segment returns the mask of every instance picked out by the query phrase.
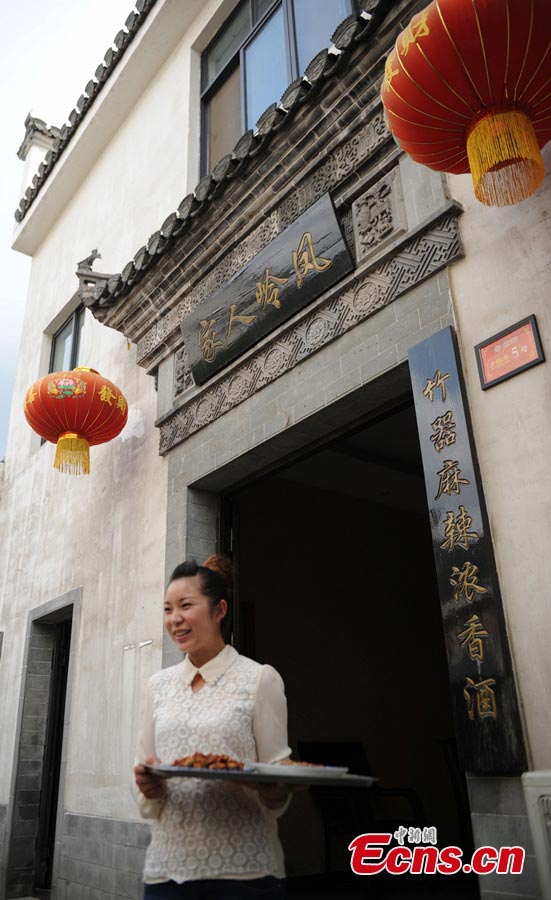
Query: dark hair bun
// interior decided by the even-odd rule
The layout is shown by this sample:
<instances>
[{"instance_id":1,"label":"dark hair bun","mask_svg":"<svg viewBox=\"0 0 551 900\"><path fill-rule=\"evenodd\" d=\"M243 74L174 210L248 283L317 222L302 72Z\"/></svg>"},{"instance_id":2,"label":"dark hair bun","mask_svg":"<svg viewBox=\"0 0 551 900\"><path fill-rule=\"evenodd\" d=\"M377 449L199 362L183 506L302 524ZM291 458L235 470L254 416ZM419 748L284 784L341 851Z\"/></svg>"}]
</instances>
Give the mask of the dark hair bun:
<instances>
[{"instance_id":1,"label":"dark hair bun","mask_svg":"<svg viewBox=\"0 0 551 900\"><path fill-rule=\"evenodd\" d=\"M227 588L230 587L233 581L233 566L232 562L228 557L220 555L210 555L202 564L202 566L216 572L223 580Z\"/></svg>"}]
</instances>

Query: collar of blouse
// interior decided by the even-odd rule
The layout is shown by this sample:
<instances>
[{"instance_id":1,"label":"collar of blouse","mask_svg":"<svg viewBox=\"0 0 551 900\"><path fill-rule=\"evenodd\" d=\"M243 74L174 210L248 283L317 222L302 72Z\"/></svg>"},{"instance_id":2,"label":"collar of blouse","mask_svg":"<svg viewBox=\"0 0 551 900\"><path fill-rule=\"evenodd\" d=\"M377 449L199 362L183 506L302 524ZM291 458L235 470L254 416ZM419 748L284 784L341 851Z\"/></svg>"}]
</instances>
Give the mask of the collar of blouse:
<instances>
[{"instance_id":1,"label":"collar of blouse","mask_svg":"<svg viewBox=\"0 0 551 900\"><path fill-rule=\"evenodd\" d=\"M210 685L223 675L234 661L238 655L237 651L230 645L226 645L219 653L200 668L195 667L187 655L181 664L182 676L186 684L191 685L196 675L199 674L206 683Z\"/></svg>"}]
</instances>

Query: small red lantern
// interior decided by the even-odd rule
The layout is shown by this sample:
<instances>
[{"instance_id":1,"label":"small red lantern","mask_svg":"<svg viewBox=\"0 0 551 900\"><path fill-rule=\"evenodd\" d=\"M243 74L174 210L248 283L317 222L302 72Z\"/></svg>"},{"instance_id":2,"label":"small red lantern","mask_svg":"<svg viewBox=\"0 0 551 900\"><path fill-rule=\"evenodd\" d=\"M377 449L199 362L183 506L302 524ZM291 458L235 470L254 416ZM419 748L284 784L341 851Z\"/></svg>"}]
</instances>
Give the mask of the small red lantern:
<instances>
[{"instance_id":1,"label":"small red lantern","mask_svg":"<svg viewBox=\"0 0 551 900\"><path fill-rule=\"evenodd\" d=\"M436 170L459 174L471 171L476 198L488 205L509 205L524 199L535 191L544 177L544 166L540 150L551 137L551 19L549 0L435 0L414 18L399 37L387 60L381 94L389 127L402 149L416 161Z\"/></svg>"},{"instance_id":2,"label":"small red lantern","mask_svg":"<svg viewBox=\"0 0 551 900\"><path fill-rule=\"evenodd\" d=\"M44 439L57 444L54 466L60 471L72 474L86 474L90 472L89 446L110 441L121 432L127 422L128 406L125 398L116 386L93 369L79 366L73 370L48 374L34 383L27 392L24 403L24 412L29 425Z\"/></svg>"}]
</instances>

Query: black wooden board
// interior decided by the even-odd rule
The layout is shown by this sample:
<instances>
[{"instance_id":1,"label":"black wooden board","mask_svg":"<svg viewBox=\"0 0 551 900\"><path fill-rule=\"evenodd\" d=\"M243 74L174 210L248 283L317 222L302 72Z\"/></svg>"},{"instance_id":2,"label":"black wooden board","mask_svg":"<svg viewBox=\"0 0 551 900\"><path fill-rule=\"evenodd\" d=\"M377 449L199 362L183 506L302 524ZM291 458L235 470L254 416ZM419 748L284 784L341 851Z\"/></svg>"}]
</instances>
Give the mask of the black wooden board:
<instances>
[{"instance_id":1,"label":"black wooden board","mask_svg":"<svg viewBox=\"0 0 551 900\"><path fill-rule=\"evenodd\" d=\"M491 538L469 415L456 338L452 329L448 327L411 349L408 355L425 479L448 664L451 694L459 756L464 770L480 774L510 774L523 772L527 765L513 671ZM430 704L430 684L423 688Z\"/></svg>"},{"instance_id":2,"label":"black wooden board","mask_svg":"<svg viewBox=\"0 0 551 900\"><path fill-rule=\"evenodd\" d=\"M261 339L319 296L353 269L353 262L343 237L330 196L325 194L276 237L222 287L203 302L187 316L181 326L190 367L196 384L202 384Z\"/></svg>"}]
</instances>

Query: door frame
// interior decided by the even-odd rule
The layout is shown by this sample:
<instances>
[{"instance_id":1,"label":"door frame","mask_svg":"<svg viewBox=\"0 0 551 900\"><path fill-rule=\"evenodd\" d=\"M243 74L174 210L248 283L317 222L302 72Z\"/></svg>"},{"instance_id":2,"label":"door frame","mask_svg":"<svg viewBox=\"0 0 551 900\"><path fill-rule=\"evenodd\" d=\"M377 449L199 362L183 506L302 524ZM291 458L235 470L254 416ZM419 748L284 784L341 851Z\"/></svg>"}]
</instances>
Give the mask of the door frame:
<instances>
[{"instance_id":1,"label":"door frame","mask_svg":"<svg viewBox=\"0 0 551 900\"><path fill-rule=\"evenodd\" d=\"M17 787L18 777L22 776L20 755L25 715L25 702L30 699L33 681L34 653L41 641L33 640L46 630L42 626L56 626L70 619L71 623L64 715L59 772L59 788L57 794L57 805L51 889L46 891L36 889L35 894L44 897L55 894L57 871L63 819L64 794L67 760L68 737L70 718L72 685L74 673L81 597L81 588L76 588L28 611L15 733L13 762L11 772L10 792L7 810L5 843L0 875L0 895L7 896L9 872L18 867L12 864L16 858L17 838L23 837L16 834ZM34 884L37 859L35 842L27 839L27 843L35 848L32 858L27 854L28 863L22 867L29 873L29 880ZM47 718L51 707L50 682L44 690L44 710ZM45 747L46 731L37 747Z\"/></svg>"}]
</instances>

